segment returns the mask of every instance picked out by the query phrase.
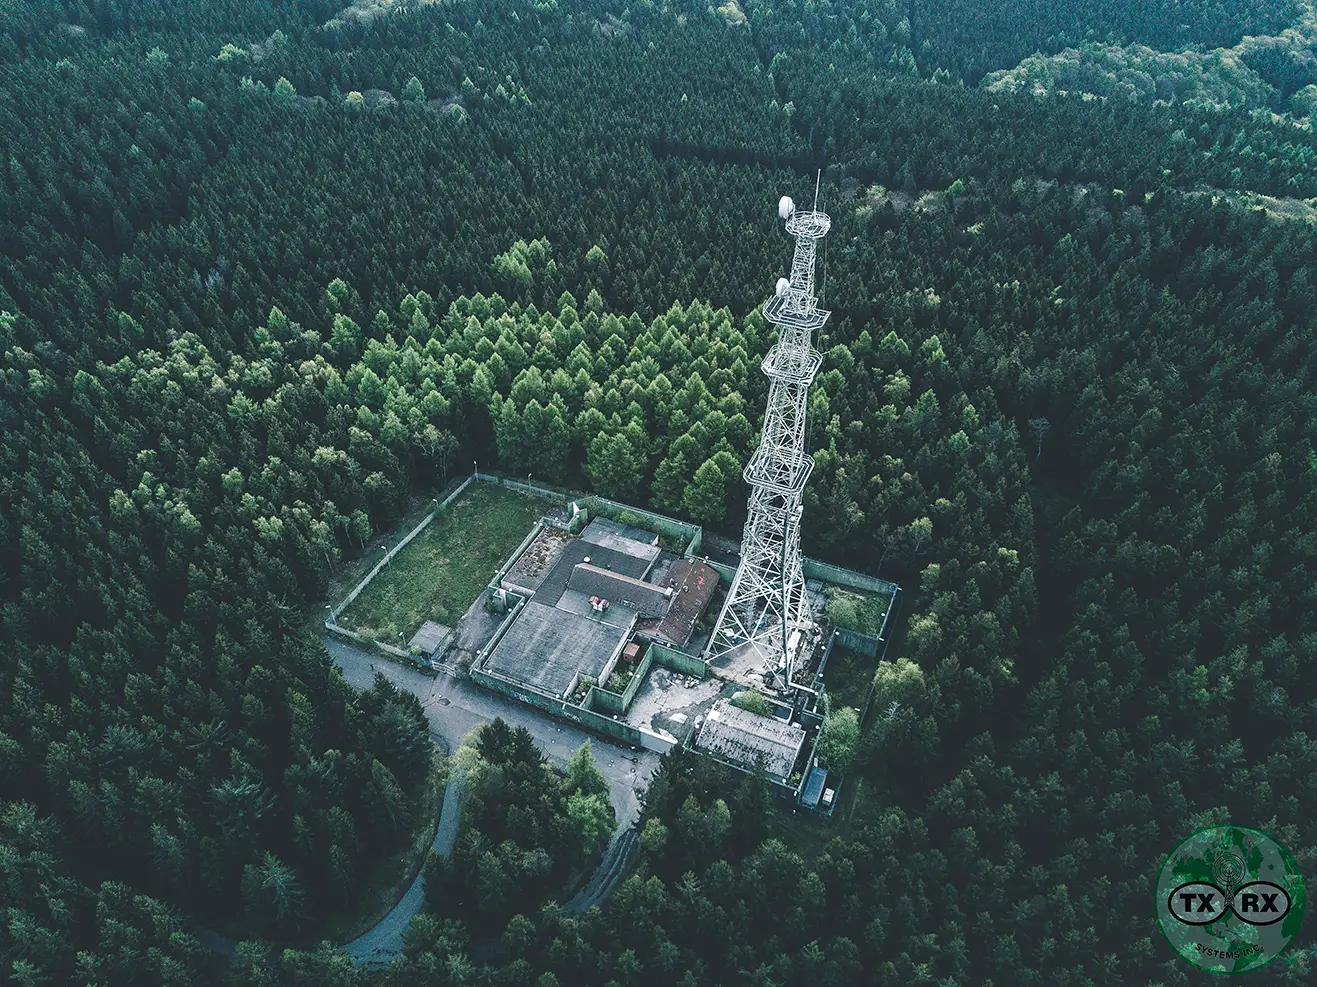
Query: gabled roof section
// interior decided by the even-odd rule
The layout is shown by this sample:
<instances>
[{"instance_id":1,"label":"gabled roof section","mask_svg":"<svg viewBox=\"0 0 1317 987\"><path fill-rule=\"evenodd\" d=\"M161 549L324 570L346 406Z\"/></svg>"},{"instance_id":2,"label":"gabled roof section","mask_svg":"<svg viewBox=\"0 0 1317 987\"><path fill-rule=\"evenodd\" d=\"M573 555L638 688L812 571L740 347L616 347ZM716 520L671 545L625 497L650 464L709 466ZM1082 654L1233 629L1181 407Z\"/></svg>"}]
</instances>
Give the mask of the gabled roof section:
<instances>
[{"instance_id":1,"label":"gabled roof section","mask_svg":"<svg viewBox=\"0 0 1317 987\"><path fill-rule=\"evenodd\" d=\"M672 589L657 586L620 573L582 562L574 566L567 589L605 599L613 606L621 605L645 617L663 617L668 613L672 594Z\"/></svg>"}]
</instances>

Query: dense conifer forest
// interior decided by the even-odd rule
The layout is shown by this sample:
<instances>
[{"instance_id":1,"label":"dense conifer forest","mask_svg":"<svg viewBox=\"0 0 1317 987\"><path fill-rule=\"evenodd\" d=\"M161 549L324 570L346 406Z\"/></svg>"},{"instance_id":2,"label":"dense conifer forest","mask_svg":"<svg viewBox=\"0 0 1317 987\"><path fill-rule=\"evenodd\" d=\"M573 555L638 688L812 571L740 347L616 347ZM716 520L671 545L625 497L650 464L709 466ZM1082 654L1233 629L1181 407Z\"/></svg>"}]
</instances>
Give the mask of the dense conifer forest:
<instances>
[{"instance_id":1,"label":"dense conifer forest","mask_svg":"<svg viewBox=\"0 0 1317 987\"><path fill-rule=\"evenodd\" d=\"M0 6L0 983L38 987L614 985L1190 985L1216 982L1179 961L1156 930L1150 903L1159 861L1192 830L1226 820L1265 829L1288 845L1317 884L1317 156L1317 16L1306 0L1070 4L1067 0L728 0L359 0L37 0ZM475 460L685 516L736 539L747 494L740 474L758 436L771 327L756 311L790 256L773 205L783 192L807 201L818 168L833 229L820 260L825 362L810 400L806 552L902 583L901 629L875 679L878 716L866 723L855 774L878 798L872 813L822 840L802 840L759 780L674 752L649 787L632 871L604 906L573 917L545 897L611 830L591 764L558 779L514 731L491 731L465 767L482 781L457 855L429 864L431 898L390 969L362 970L333 948L292 949L349 906L365 874L400 851L425 814L433 751L419 703L385 683L354 692L307 629L334 572ZM1253 981L1300 986L1317 977L1312 917L1293 947ZM202 927L247 940L227 959L200 945Z\"/></svg>"}]
</instances>

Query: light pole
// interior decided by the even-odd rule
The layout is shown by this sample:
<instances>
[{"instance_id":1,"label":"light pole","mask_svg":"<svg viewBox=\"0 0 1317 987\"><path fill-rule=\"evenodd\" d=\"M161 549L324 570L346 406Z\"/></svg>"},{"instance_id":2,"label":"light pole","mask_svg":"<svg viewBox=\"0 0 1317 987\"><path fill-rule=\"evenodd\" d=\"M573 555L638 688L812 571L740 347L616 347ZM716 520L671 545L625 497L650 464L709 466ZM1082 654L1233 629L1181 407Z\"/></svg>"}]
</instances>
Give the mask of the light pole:
<instances>
[{"instance_id":1,"label":"light pole","mask_svg":"<svg viewBox=\"0 0 1317 987\"><path fill-rule=\"evenodd\" d=\"M479 477L478 466L478 462L474 461L473 462L474 476L478 481Z\"/></svg>"}]
</instances>

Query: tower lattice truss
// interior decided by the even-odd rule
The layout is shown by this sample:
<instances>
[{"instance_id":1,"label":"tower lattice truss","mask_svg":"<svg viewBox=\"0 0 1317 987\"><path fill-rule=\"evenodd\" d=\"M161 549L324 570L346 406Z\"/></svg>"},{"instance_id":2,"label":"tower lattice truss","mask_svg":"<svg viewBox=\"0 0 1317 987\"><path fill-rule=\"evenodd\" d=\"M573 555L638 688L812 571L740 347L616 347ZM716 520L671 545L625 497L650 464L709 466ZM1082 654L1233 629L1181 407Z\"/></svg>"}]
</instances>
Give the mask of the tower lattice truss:
<instances>
[{"instance_id":1,"label":"tower lattice truss","mask_svg":"<svg viewBox=\"0 0 1317 987\"><path fill-rule=\"evenodd\" d=\"M776 294L764 306L764 316L779 329L778 340L761 365L771 382L760 444L743 471L751 490L741 550L741 560L705 656L711 662L732 654L761 661L766 680L783 689L791 681L796 663L810 639L814 624L805 595L800 543L803 492L814 463L804 446L808 391L823 359L812 345L812 334L824 325L830 313L817 307L814 289L816 246L830 229L830 217L816 210L800 212L785 197L779 209L795 242L790 278L779 280Z\"/></svg>"}]
</instances>

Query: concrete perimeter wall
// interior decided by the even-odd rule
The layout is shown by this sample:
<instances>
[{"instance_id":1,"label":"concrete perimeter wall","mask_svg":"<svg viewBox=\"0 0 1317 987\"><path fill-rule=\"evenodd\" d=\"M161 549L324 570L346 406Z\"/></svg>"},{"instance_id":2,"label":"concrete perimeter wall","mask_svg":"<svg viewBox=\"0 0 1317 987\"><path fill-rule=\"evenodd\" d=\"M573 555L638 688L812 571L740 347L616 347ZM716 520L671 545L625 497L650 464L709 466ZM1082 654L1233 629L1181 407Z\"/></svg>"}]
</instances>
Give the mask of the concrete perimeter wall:
<instances>
[{"instance_id":1,"label":"concrete perimeter wall","mask_svg":"<svg viewBox=\"0 0 1317 987\"><path fill-rule=\"evenodd\" d=\"M552 715L575 723L629 746L641 746L645 743L641 731L623 722L590 710L525 689L500 676L489 673L477 666L473 666L470 673L472 680L487 688L541 709Z\"/></svg>"},{"instance_id":2,"label":"concrete perimeter wall","mask_svg":"<svg viewBox=\"0 0 1317 987\"><path fill-rule=\"evenodd\" d=\"M596 686L591 689L585 703L586 707L592 710L610 714L624 715L652 667L656 665L701 679L706 676L707 664L700 659L656 642L652 642L638 663L636 670L626 689L621 694Z\"/></svg>"},{"instance_id":3,"label":"concrete perimeter wall","mask_svg":"<svg viewBox=\"0 0 1317 987\"><path fill-rule=\"evenodd\" d=\"M593 515L607 517L616 521L620 515L629 515L639 520L640 526L677 540L685 545L683 553L688 558L692 558L702 542L702 530L699 526L650 512L642 509L612 501L595 495L587 495L578 502Z\"/></svg>"},{"instance_id":4,"label":"concrete perimeter wall","mask_svg":"<svg viewBox=\"0 0 1317 987\"><path fill-rule=\"evenodd\" d=\"M707 671L707 665L703 660L657 642L652 642L647 654L652 655L655 663L681 673L693 676L701 680L705 678Z\"/></svg>"},{"instance_id":5,"label":"concrete perimeter wall","mask_svg":"<svg viewBox=\"0 0 1317 987\"><path fill-rule=\"evenodd\" d=\"M859 572L855 570L848 569L806 557L801 560L805 579L817 579L827 583L848 587L878 594L894 594L899 588L898 584Z\"/></svg>"},{"instance_id":6,"label":"concrete perimeter wall","mask_svg":"<svg viewBox=\"0 0 1317 987\"><path fill-rule=\"evenodd\" d=\"M867 657L876 657L881 643L881 638L840 627L835 628L836 639L843 646Z\"/></svg>"},{"instance_id":7,"label":"concrete perimeter wall","mask_svg":"<svg viewBox=\"0 0 1317 987\"><path fill-rule=\"evenodd\" d=\"M327 631L356 643L372 646L388 655L428 667L428 663L418 662L410 652L390 644L372 639L368 636L341 626L337 622L338 616L351 605L383 568L389 565L394 557L423 531L434 519L441 512L451 505L470 485L475 477L468 477L441 502L392 548L350 592L342 601L331 607L329 615L323 624Z\"/></svg>"},{"instance_id":8,"label":"concrete perimeter wall","mask_svg":"<svg viewBox=\"0 0 1317 987\"><path fill-rule=\"evenodd\" d=\"M594 516L603 516L615 520L619 514L627 514L639 519L641 526L680 541L685 545L684 554L687 558L695 557L702 542L703 530L700 526L658 514L636 507L612 501L597 495L570 490L547 487L490 473L480 473L475 476L481 481L494 483L546 499L564 507L574 502ZM555 527L565 527L555 523Z\"/></svg>"},{"instance_id":9,"label":"concrete perimeter wall","mask_svg":"<svg viewBox=\"0 0 1317 987\"><path fill-rule=\"evenodd\" d=\"M652 652L647 651L639 661L627 688L620 694L597 686L592 688L585 704L590 709L604 713L621 715L625 714L653 663Z\"/></svg>"},{"instance_id":10,"label":"concrete perimeter wall","mask_svg":"<svg viewBox=\"0 0 1317 987\"><path fill-rule=\"evenodd\" d=\"M546 526L545 519L539 519L529 533L494 575L487 587L490 592L501 587L502 581L509 571L514 567L521 557L543 530Z\"/></svg>"}]
</instances>

